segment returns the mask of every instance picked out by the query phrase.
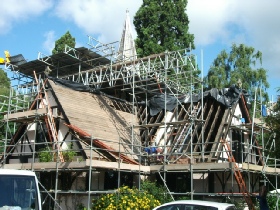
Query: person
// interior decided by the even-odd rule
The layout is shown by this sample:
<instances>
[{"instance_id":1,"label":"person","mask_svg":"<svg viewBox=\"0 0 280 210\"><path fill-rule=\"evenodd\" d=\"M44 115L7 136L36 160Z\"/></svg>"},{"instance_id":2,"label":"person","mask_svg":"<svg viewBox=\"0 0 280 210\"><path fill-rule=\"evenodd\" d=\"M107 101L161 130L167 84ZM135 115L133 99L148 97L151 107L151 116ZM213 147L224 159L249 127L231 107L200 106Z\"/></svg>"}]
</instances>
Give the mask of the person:
<instances>
[{"instance_id":1,"label":"person","mask_svg":"<svg viewBox=\"0 0 280 210\"><path fill-rule=\"evenodd\" d=\"M263 185L263 187L262 185L259 191L259 195L257 197L259 201L260 210L269 210L269 209L266 197L267 195L267 191L266 186Z\"/></svg>"}]
</instances>

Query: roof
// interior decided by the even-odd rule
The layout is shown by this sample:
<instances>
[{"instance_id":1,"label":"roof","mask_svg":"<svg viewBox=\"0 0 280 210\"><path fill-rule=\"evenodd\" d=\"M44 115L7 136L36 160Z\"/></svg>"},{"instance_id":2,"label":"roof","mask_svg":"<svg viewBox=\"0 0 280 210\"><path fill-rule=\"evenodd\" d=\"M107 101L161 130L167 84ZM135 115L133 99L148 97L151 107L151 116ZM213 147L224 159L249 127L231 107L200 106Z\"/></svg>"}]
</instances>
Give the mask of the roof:
<instances>
[{"instance_id":1,"label":"roof","mask_svg":"<svg viewBox=\"0 0 280 210\"><path fill-rule=\"evenodd\" d=\"M19 72L29 76L34 76L34 71L36 68L36 74L40 74L44 72L47 66L53 71L50 75L59 76L72 75L76 73L80 70L80 71L84 71L92 68L96 66L108 64L110 63L110 60L94 52L89 49L84 47L76 48L74 50L67 53L59 53L34 60L18 65Z\"/></svg>"},{"instance_id":2,"label":"roof","mask_svg":"<svg viewBox=\"0 0 280 210\"><path fill-rule=\"evenodd\" d=\"M130 136L131 132L129 124L133 119L133 115L127 112L121 111L114 108L114 102L109 98L105 96L93 94L88 92L84 92L76 91L71 89L55 83L51 80L48 81L58 102L63 110L67 123L80 129L84 132L90 134L93 140L95 139L102 142L102 145L106 145L107 148L111 148L115 151L119 151L125 154L131 153L128 142L130 142ZM121 143L126 142L126 145Z\"/></svg>"}]
</instances>

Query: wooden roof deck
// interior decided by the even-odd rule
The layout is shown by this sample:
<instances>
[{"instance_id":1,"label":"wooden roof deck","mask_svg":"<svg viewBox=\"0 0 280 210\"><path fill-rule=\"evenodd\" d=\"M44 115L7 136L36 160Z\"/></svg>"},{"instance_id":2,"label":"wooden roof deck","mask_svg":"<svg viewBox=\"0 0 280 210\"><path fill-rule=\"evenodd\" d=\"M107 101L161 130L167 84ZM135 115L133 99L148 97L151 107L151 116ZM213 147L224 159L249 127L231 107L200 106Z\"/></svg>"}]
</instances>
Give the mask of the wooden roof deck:
<instances>
[{"instance_id":1,"label":"wooden roof deck","mask_svg":"<svg viewBox=\"0 0 280 210\"><path fill-rule=\"evenodd\" d=\"M109 106L106 102L106 97L101 95L96 95L91 93L85 92L81 92L70 89L54 83L53 81L49 80L49 83L63 110L65 114L69 121L69 124L73 125L79 128L92 136L92 139L97 139L101 141L109 147L126 155L132 154L130 149L129 144L122 144L123 140L131 142L131 135L129 125L133 119L133 115L129 113L114 109L114 107Z\"/></svg>"}]
</instances>

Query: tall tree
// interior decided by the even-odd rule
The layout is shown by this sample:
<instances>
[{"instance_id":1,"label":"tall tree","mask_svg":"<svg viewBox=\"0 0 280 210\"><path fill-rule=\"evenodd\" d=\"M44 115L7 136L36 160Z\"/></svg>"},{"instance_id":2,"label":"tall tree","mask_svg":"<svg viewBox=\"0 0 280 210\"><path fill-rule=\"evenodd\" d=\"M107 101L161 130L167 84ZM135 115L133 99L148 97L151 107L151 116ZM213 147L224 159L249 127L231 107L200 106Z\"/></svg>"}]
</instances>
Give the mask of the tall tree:
<instances>
[{"instance_id":1,"label":"tall tree","mask_svg":"<svg viewBox=\"0 0 280 210\"><path fill-rule=\"evenodd\" d=\"M4 70L0 68L0 95L9 96L10 86L10 80L7 75L5 71ZM1 99L1 103L3 102Z\"/></svg>"},{"instance_id":2,"label":"tall tree","mask_svg":"<svg viewBox=\"0 0 280 210\"><path fill-rule=\"evenodd\" d=\"M194 35L189 33L189 20L187 14L186 15L187 0L143 0L143 2L136 14L133 21L137 33L137 37L135 41L136 45L137 56L142 57L167 51L176 51L191 48L188 50L195 49L194 40ZM189 63L178 71L178 69L168 69L168 79L183 91L193 91L192 87L197 88L200 86L199 79L197 79L200 72L196 67L195 61L193 57L191 57L192 64Z\"/></svg>"},{"instance_id":3,"label":"tall tree","mask_svg":"<svg viewBox=\"0 0 280 210\"><path fill-rule=\"evenodd\" d=\"M269 107L271 110L271 114L266 117L265 120L266 124L271 130L270 135L271 133L274 139L275 140L279 139L280 133L280 99L279 97L276 103L271 105L271 107ZM278 141L275 141L274 149L268 148L269 150L270 157L273 157L279 159L280 157L280 149ZM268 145L273 145L270 141L270 144ZM279 90L278 91L279 93Z\"/></svg>"},{"instance_id":4,"label":"tall tree","mask_svg":"<svg viewBox=\"0 0 280 210\"><path fill-rule=\"evenodd\" d=\"M0 112L2 113L6 111L7 111L7 106L4 105L7 104L8 104L9 95L10 91L10 84L11 86L10 80L4 70L0 68ZM4 143L3 139L5 139L5 128L6 124L2 123L0 123L0 153L4 151L3 150ZM0 118L1 121L3 119L3 115L1 113Z\"/></svg>"},{"instance_id":5,"label":"tall tree","mask_svg":"<svg viewBox=\"0 0 280 210\"><path fill-rule=\"evenodd\" d=\"M136 42L137 54L141 57L163 52L166 50L173 51L188 48L190 45L193 50L194 48L194 35L188 33L188 28L189 20L187 15L185 11L187 4L187 0L143 0L143 2L136 14L133 21L137 34Z\"/></svg>"},{"instance_id":6,"label":"tall tree","mask_svg":"<svg viewBox=\"0 0 280 210\"><path fill-rule=\"evenodd\" d=\"M259 51L255 51L254 47L249 47L243 44L237 45L233 44L229 53L224 50L220 53L214 61L205 79L206 87L211 88L224 88L228 87L233 84L239 84L240 88L244 89L253 95L257 89L258 93L258 101L262 98L263 102L268 100L268 95L265 88L269 88L269 84L267 80L267 70L261 67L262 61L262 53ZM256 68L257 65L260 68Z\"/></svg>"},{"instance_id":7,"label":"tall tree","mask_svg":"<svg viewBox=\"0 0 280 210\"><path fill-rule=\"evenodd\" d=\"M74 48L76 43L75 40L74 36L73 38L69 31L67 31L60 39L56 40L54 49L52 50L52 54L56 54L62 52L64 52L65 46L65 45L69 45L67 46Z\"/></svg>"}]
</instances>

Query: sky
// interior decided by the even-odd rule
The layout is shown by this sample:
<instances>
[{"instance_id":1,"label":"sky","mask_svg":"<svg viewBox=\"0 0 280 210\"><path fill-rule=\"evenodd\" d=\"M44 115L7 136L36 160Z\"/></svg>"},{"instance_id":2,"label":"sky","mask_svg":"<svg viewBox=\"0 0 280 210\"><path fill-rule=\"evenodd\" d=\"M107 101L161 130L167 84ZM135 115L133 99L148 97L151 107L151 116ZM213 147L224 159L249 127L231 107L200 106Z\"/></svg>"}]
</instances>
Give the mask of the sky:
<instances>
[{"instance_id":1,"label":"sky","mask_svg":"<svg viewBox=\"0 0 280 210\"><path fill-rule=\"evenodd\" d=\"M133 24L133 18L142 3L142 0L23 0L10 0L1 5L0 22L0 57L4 57L4 50L8 50L11 55L22 54L27 61L36 60L39 52L50 56L56 40L69 31L76 40L76 47L89 47L88 42L88 36L93 37L105 44L120 41L127 10L129 10L131 21L133 37L136 38L136 33ZM203 70L203 75L205 76L213 61L222 50L229 52L233 43L242 44L253 47L257 50L261 51L263 55L262 67L268 71L267 76L270 87L267 91L272 101L276 100L278 94L277 90L280 86L280 73L279 69L280 47L280 4L280 0L269 0L267 1L259 0L188 0L186 11L189 18L189 33L194 34L195 38L194 42L196 49L192 52L197 55L199 68Z\"/></svg>"}]
</instances>

